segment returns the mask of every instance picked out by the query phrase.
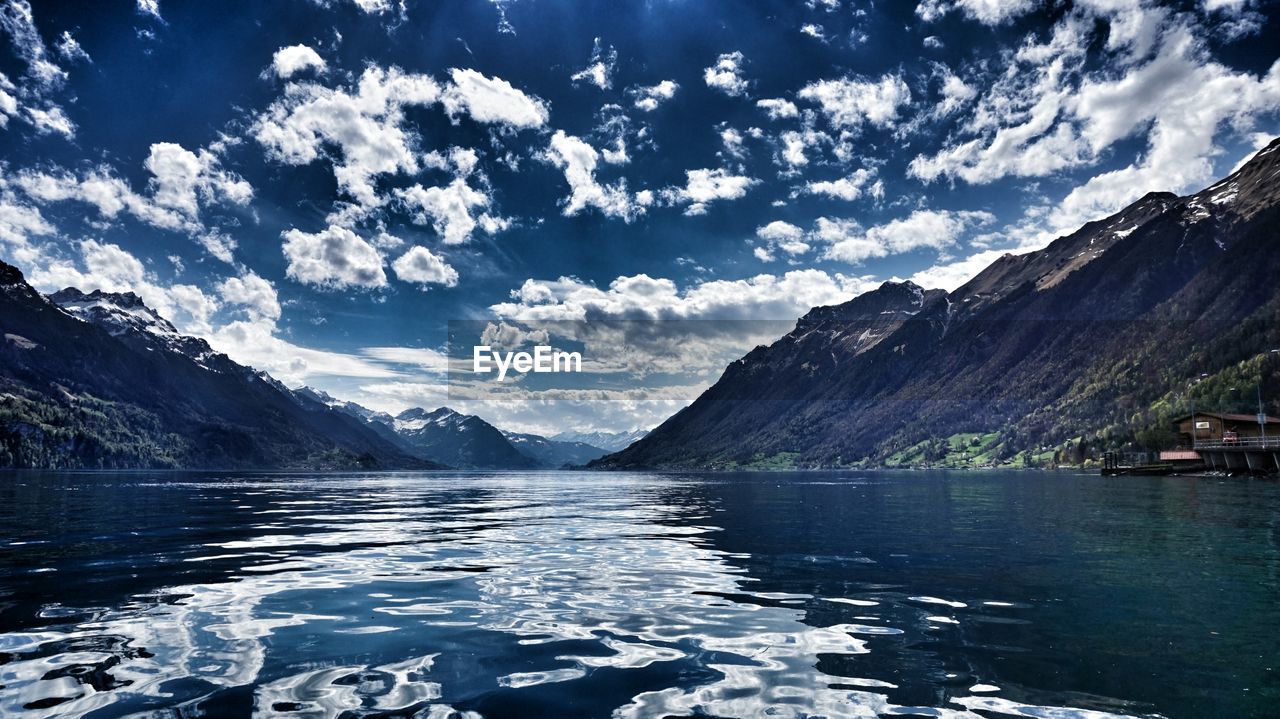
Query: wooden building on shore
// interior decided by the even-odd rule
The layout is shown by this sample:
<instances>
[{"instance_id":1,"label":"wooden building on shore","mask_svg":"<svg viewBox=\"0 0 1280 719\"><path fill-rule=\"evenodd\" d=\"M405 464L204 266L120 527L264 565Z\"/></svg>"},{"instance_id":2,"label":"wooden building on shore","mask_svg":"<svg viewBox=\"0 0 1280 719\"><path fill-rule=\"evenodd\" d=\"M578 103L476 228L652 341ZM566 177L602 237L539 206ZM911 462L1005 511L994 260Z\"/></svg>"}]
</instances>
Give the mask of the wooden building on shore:
<instances>
[{"instance_id":1,"label":"wooden building on shore","mask_svg":"<svg viewBox=\"0 0 1280 719\"><path fill-rule=\"evenodd\" d=\"M1267 416L1265 425L1259 424L1257 415L1200 411L1193 414L1188 414L1174 419L1173 423L1178 435L1178 443L1179 447L1194 448L1197 443L1201 444L1205 443L1218 444L1232 439L1261 438L1264 425L1268 438L1280 439L1280 418Z\"/></svg>"}]
</instances>

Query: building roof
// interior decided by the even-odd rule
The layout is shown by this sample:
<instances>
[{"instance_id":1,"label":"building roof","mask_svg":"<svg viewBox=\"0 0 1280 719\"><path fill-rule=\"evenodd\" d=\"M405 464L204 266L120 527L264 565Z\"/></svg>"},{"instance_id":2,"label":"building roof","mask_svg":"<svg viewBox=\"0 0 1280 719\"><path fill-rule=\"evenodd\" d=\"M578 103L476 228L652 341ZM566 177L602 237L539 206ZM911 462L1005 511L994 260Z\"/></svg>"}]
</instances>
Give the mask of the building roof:
<instances>
[{"instance_id":1,"label":"building roof","mask_svg":"<svg viewBox=\"0 0 1280 719\"><path fill-rule=\"evenodd\" d=\"M1196 411L1195 416L1214 417L1226 422L1238 422L1252 424L1257 424L1257 414L1226 413L1207 411ZM1280 425L1280 418L1268 415L1265 419L1268 426L1276 425ZM1191 418L1193 414L1187 413L1174 418L1172 422L1176 424Z\"/></svg>"}]
</instances>

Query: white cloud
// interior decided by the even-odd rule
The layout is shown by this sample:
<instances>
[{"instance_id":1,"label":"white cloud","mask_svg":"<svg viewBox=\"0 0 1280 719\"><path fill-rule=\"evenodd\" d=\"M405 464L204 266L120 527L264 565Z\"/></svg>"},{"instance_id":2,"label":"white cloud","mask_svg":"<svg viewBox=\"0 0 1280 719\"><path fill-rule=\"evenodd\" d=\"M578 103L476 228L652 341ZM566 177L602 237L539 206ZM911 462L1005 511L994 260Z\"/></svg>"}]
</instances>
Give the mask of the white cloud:
<instances>
[{"instance_id":1,"label":"white cloud","mask_svg":"<svg viewBox=\"0 0 1280 719\"><path fill-rule=\"evenodd\" d=\"M967 18L975 20L987 25L998 25L1020 16L1033 9L1036 4L1033 0L922 0L916 8L916 14L927 22L932 22L955 10L961 11Z\"/></svg>"},{"instance_id":2,"label":"white cloud","mask_svg":"<svg viewBox=\"0 0 1280 719\"><path fill-rule=\"evenodd\" d=\"M218 287L222 300L229 305L242 307L251 320L264 320L275 321L281 317L281 308L275 288L270 282L249 270L240 276L227 278Z\"/></svg>"},{"instance_id":3,"label":"white cloud","mask_svg":"<svg viewBox=\"0 0 1280 719\"><path fill-rule=\"evenodd\" d=\"M959 260L954 260L937 264L915 273L910 277L911 281L925 288L952 291L958 288L973 278L1001 256L1008 253L1003 250L984 250Z\"/></svg>"},{"instance_id":4,"label":"white cloud","mask_svg":"<svg viewBox=\"0 0 1280 719\"><path fill-rule=\"evenodd\" d=\"M424 188L419 184L397 191L397 195L408 209L416 213L414 220L420 224L430 224L446 245L452 245L468 242L477 227L490 234L506 228L510 222L483 212L491 205L491 198L485 193L470 186L465 177L457 177L447 186Z\"/></svg>"},{"instance_id":5,"label":"white cloud","mask_svg":"<svg viewBox=\"0 0 1280 719\"><path fill-rule=\"evenodd\" d=\"M811 24L806 24L801 27L801 33L814 38L824 43L828 41L824 29L821 25L809 23Z\"/></svg>"},{"instance_id":6,"label":"white cloud","mask_svg":"<svg viewBox=\"0 0 1280 719\"><path fill-rule=\"evenodd\" d=\"M715 64L704 70L704 81L710 87L721 91L730 96L735 97L745 95L750 84L740 76L744 57L740 50L719 55Z\"/></svg>"},{"instance_id":7,"label":"white cloud","mask_svg":"<svg viewBox=\"0 0 1280 719\"><path fill-rule=\"evenodd\" d=\"M69 31L64 31L59 37L58 41L55 47L59 55L65 60L69 62L78 62L76 61L92 62L91 58Z\"/></svg>"},{"instance_id":8,"label":"white cloud","mask_svg":"<svg viewBox=\"0 0 1280 719\"><path fill-rule=\"evenodd\" d=\"M440 98L441 90L435 80L426 75L406 74L397 68L368 67L362 74L355 92L331 89L310 83L288 85L282 98L274 103L256 121L251 131L256 140L265 148L270 159L292 165L305 165L319 159L327 148L335 148L338 156L333 160L335 177L339 187L363 205L372 207L381 203L374 186L376 176L400 172L416 172L419 167L417 148L420 141L417 135L403 126L403 112L406 107L434 105Z\"/></svg>"},{"instance_id":9,"label":"white cloud","mask_svg":"<svg viewBox=\"0 0 1280 719\"><path fill-rule=\"evenodd\" d=\"M345 287L354 286L372 288L384 286L386 282L382 256L374 246L347 228L332 226L317 233L307 233L292 228L282 234L284 239L283 252L288 261L287 276L301 282L322 287Z\"/></svg>"},{"instance_id":10,"label":"white cloud","mask_svg":"<svg viewBox=\"0 0 1280 719\"><path fill-rule=\"evenodd\" d=\"M708 203L719 200L732 200L742 198L751 187L759 183L755 178L734 174L723 168L716 169L698 169L686 171L686 183L684 187L670 187L663 190L663 198L669 203L687 205L685 214L696 215L705 213Z\"/></svg>"},{"instance_id":11,"label":"white cloud","mask_svg":"<svg viewBox=\"0 0 1280 719\"><path fill-rule=\"evenodd\" d=\"M737 158L745 157L746 153L746 149L744 144L745 139L741 132L734 128L730 127L724 127L720 133L721 140L725 151L730 157Z\"/></svg>"},{"instance_id":12,"label":"white cloud","mask_svg":"<svg viewBox=\"0 0 1280 719\"><path fill-rule=\"evenodd\" d=\"M771 222L766 225L757 228L756 235L764 239L779 241L798 240L802 238L804 233L800 227L784 221L779 220Z\"/></svg>"},{"instance_id":13,"label":"white cloud","mask_svg":"<svg viewBox=\"0 0 1280 719\"><path fill-rule=\"evenodd\" d=\"M597 209L607 216L619 217L629 222L645 212L647 206L652 200L651 194L644 192L631 195L624 179L610 185L602 185L596 178L595 174L600 156L596 149L581 139L558 130L553 135L546 153L547 160L562 171L570 187L570 194L565 203L563 215L573 216L589 208Z\"/></svg>"},{"instance_id":14,"label":"white cloud","mask_svg":"<svg viewBox=\"0 0 1280 719\"><path fill-rule=\"evenodd\" d=\"M326 8L330 7L337 2L349 2L362 12L372 15L380 15L396 10L402 19L406 13L404 0L367 0L311 0L314 4Z\"/></svg>"},{"instance_id":15,"label":"white cloud","mask_svg":"<svg viewBox=\"0 0 1280 719\"><path fill-rule=\"evenodd\" d=\"M29 205L19 199L14 192L0 181L0 243L3 243L6 257L22 260L24 256L29 257L32 250L29 244L32 238L51 235L55 232L54 226L45 219L38 208Z\"/></svg>"},{"instance_id":16,"label":"white cloud","mask_svg":"<svg viewBox=\"0 0 1280 719\"><path fill-rule=\"evenodd\" d=\"M756 106L765 111L771 120L794 118L798 117L799 113L797 106L788 100L776 98L757 100Z\"/></svg>"},{"instance_id":17,"label":"white cloud","mask_svg":"<svg viewBox=\"0 0 1280 719\"><path fill-rule=\"evenodd\" d=\"M587 67L571 76L571 80L576 83L585 81L601 89L612 89L612 79L617 61L617 51L611 47L606 48L602 46L600 38L596 37L594 41L593 50Z\"/></svg>"},{"instance_id":18,"label":"white cloud","mask_svg":"<svg viewBox=\"0 0 1280 719\"><path fill-rule=\"evenodd\" d=\"M35 23L31 6L27 0L6 0L0 3L0 30L10 37L12 51L25 65L26 69L22 79L16 85L0 72L0 128L6 128L10 117L17 117L29 123L39 134L57 134L69 138L74 135L75 126L61 107L52 98L64 87L69 73L56 62L45 44ZM70 62L89 59L69 33L64 33L57 48L64 59Z\"/></svg>"},{"instance_id":19,"label":"white cloud","mask_svg":"<svg viewBox=\"0 0 1280 719\"><path fill-rule=\"evenodd\" d=\"M287 79L300 72L307 69L313 69L322 72L327 68L326 63L315 50L306 45L300 44L281 48L274 53L272 63L272 69L278 78Z\"/></svg>"},{"instance_id":20,"label":"white cloud","mask_svg":"<svg viewBox=\"0 0 1280 719\"><path fill-rule=\"evenodd\" d=\"M218 158L206 148L194 153L175 143L162 142L151 145L149 155L143 166L153 175L151 182L152 200L156 205L174 210L192 220L197 220L201 204L210 204L224 201L238 205L245 205L252 199L253 190L247 181L222 169Z\"/></svg>"},{"instance_id":21,"label":"white cloud","mask_svg":"<svg viewBox=\"0 0 1280 719\"><path fill-rule=\"evenodd\" d=\"M414 246L391 264L398 278L403 281L424 284L441 284L447 287L457 286L458 273L440 257L434 254L425 247Z\"/></svg>"},{"instance_id":22,"label":"white cloud","mask_svg":"<svg viewBox=\"0 0 1280 719\"><path fill-rule=\"evenodd\" d=\"M1056 207L1032 207L1016 234L1039 236L1034 245L1115 211L1151 190L1187 191L1211 180L1221 131L1247 135L1260 119L1280 107L1280 63L1274 64L1263 77L1235 71L1212 60L1192 14L1175 15L1165 8L1086 3L1060 20L1045 43L1029 36L978 101L956 141L931 155L920 155L911 162L909 173L927 181L946 176L981 185L1007 176L1040 177L1102 161L1119 142L1145 140L1146 150L1130 165L1097 174L1067 194ZM1094 37L1099 17L1110 23L1106 39L1107 69L1084 73L1078 69Z\"/></svg>"},{"instance_id":23,"label":"white cloud","mask_svg":"<svg viewBox=\"0 0 1280 719\"><path fill-rule=\"evenodd\" d=\"M696 283L681 290L674 281L642 274L619 277L603 289L576 279L563 277L555 281L527 280L512 295L512 301L495 305L489 308L499 317L523 320L677 319L692 320L793 320L816 306L843 302L872 287L871 278L831 274L815 269L802 269L779 275L762 274L740 280L709 280Z\"/></svg>"},{"instance_id":24,"label":"white cloud","mask_svg":"<svg viewBox=\"0 0 1280 719\"><path fill-rule=\"evenodd\" d=\"M450 69L452 84L445 92L442 98L447 111L453 117L466 113L475 121L487 124L496 124L518 129L531 129L543 127L549 118L548 106L542 100L528 95L501 78L485 76L473 69Z\"/></svg>"},{"instance_id":25,"label":"white cloud","mask_svg":"<svg viewBox=\"0 0 1280 719\"><path fill-rule=\"evenodd\" d=\"M672 80L663 80L655 85L635 87L631 92L634 98L634 106L642 111L651 112L655 110L664 102L673 98L680 86Z\"/></svg>"},{"instance_id":26,"label":"white cloud","mask_svg":"<svg viewBox=\"0 0 1280 719\"><path fill-rule=\"evenodd\" d=\"M806 184L805 191L810 194L821 195L841 200L852 201L861 195L867 182L874 177L874 173L865 169L859 169L851 174L833 181L811 181Z\"/></svg>"},{"instance_id":27,"label":"white cloud","mask_svg":"<svg viewBox=\"0 0 1280 719\"><path fill-rule=\"evenodd\" d=\"M856 221L841 219L818 218L812 237L827 244L823 254L825 258L857 264L867 259L899 254L922 248L941 250L951 247L971 228L992 222L994 218L991 214L979 211L950 211L916 210L906 217L864 230Z\"/></svg>"},{"instance_id":28,"label":"white cloud","mask_svg":"<svg viewBox=\"0 0 1280 719\"><path fill-rule=\"evenodd\" d=\"M937 107L935 113L940 116L948 116L957 112L979 95L977 89L966 83L947 68L943 67L941 95L942 100Z\"/></svg>"},{"instance_id":29,"label":"white cloud","mask_svg":"<svg viewBox=\"0 0 1280 719\"><path fill-rule=\"evenodd\" d=\"M162 20L159 4L159 0L137 0L136 6L139 13L151 16L158 20Z\"/></svg>"},{"instance_id":30,"label":"white cloud","mask_svg":"<svg viewBox=\"0 0 1280 719\"><path fill-rule=\"evenodd\" d=\"M756 235L767 242L767 248L756 247L754 252L757 257L764 261L772 261L774 254L773 250L780 250L788 255L795 256L807 252L810 248L810 244L805 241L805 233L803 229L785 221L777 220L757 228Z\"/></svg>"},{"instance_id":31,"label":"white cloud","mask_svg":"<svg viewBox=\"0 0 1280 719\"><path fill-rule=\"evenodd\" d=\"M318 385L321 378L344 377L393 380L402 377L400 373L380 363L359 356L299 346L276 335L277 329L275 322L266 320L240 320L230 322L215 329L205 337L215 350L225 353L235 361L269 373L288 386L297 387L303 384Z\"/></svg>"},{"instance_id":32,"label":"white cloud","mask_svg":"<svg viewBox=\"0 0 1280 719\"><path fill-rule=\"evenodd\" d=\"M886 75L878 80L870 80L847 77L834 80L823 80L806 85L798 94L799 98L817 103L832 125L839 128L854 129L860 128L864 122L880 128L891 128L898 119L900 109L911 102L911 93L904 80L899 75Z\"/></svg>"},{"instance_id":33,"label":"white cloud","mask_svg":"<svg viewBox=\"0 0 1280 719\"><path fill-rule=\"evenodd\" d=\"M154 143L143 166L152 174L147 195L138 193L105 166L85 171L79 176L63 171L23 171L16 177L16 185L32 198L42 203L77 201L93 205L104 218L113 219L125 212L148 224L165 229L186 232L194 236L208 233L200 218L200 208L215 204L245 205L253 198L253 189L246 181L222 168L219 158L206 148L194 153L174 143Z\"/></svg>"}]
</instances>

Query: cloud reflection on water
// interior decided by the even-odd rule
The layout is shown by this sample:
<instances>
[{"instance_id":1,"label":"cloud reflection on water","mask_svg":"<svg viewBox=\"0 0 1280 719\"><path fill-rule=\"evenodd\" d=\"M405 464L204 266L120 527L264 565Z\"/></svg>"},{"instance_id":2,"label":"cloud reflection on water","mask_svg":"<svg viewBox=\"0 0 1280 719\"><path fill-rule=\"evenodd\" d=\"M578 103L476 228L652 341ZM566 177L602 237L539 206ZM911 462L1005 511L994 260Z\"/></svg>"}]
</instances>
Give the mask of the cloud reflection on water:
<instances>
[{"instance_id":1,"label":"cloud reflection on water","mask_svg":"<svg viewBox=\"0 0 1280 719\"><path fill-rule=\"evenodd\" d=\"M926 709L898 706L888 700L889 682L820 670L824 657L875 655L876 643L932 631L929 621L962 624L965 616L931 617L939 607L963 611L966 601L906 594L885 614L885 598L820 597L796 592L754 591L742 555L716 548L715 507L681 502L669 478L657 489L642 478L612 475L606 484L593 475L416 477L403 475L288 483L270 479L236 483L230 495L256 495L245 535L186 547L186 558L218 573L202 582L165 586L77 622L0 635L0 649L13 657L0 666L0 714L27 719L118 715L200 705L233 688L250 687L255 716L333 717L394 712L451 717L456 706L482 706L495 696L559 685L578 697L616 693L619 672L635 674L637 689L600 710L620 718L702 713L728 717L871 717L900 714L979 719L974 709L1017 716L1098 718L1117 715L1061 708L1042 709L992 697L960 697ZM845 611L842 621L818 622L809 605L824 598L824 616ZM905 616L915 619L902 627L887 624Z\"/></svg>"}]
</instances>

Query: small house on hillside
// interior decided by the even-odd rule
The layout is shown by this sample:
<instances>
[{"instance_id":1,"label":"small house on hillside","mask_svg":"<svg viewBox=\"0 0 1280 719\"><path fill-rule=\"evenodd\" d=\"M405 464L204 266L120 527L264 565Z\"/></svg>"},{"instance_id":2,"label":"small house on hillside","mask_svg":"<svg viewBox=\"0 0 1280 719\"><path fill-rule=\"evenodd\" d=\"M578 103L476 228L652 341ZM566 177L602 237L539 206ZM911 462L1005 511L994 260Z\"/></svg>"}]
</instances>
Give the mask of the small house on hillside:
<instances>
[{"instance_id":1,"label":"small house on hillside","mask_svg":"<svg viewBox=\"0 0 1280 719\"><path fill-rule=\"evenodd\" d=\"M1261 436L1263 427L1259 425L1257 415L1198 411L1193 415L1189 414L1173 419L1180 446L1194 446L1194 442L1208 442L1217 443L1234 438L1253 438ZM1267 416L1265 424L1267 437L1280 437L1280 418Z\"/></svg>"}]
</instances>

